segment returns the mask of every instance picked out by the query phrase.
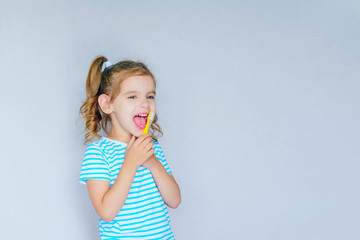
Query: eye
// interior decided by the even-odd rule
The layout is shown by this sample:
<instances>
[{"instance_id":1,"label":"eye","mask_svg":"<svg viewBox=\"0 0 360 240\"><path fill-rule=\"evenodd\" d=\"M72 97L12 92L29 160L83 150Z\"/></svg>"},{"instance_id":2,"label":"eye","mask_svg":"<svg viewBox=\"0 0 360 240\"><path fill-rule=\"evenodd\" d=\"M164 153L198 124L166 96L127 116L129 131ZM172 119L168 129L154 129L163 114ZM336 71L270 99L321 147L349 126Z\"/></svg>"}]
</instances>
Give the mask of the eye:
<instances>
[{"instance_id":1,"label":"eye","mask_svg":"<svg viewBox=\"0 0 360 240\"><path fill-rule=\"evenodd\" d=\"M155 99L155 96L149 96L146 98L151 99Z\"/></svg>"},{"instance_id":2,"label":"eye","mask_svg":"<svg viewBox=\"0 0 360 240\"><path fill-rule=\"evenodd\" d=\"M131 99L135 99L137 97L135 96L130 96L127 98Z\"/></svg>"}]
</instances>

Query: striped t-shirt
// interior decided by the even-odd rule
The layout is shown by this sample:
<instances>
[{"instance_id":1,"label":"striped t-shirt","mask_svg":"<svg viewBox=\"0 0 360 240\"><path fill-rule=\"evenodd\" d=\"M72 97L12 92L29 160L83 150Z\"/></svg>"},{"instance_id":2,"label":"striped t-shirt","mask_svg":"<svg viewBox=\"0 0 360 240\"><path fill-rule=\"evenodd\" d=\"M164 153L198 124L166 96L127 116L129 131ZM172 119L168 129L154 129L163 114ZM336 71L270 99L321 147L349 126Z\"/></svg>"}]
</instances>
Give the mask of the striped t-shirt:
<instances>
[{"instance_id":1,"label":"striped t-shirt","mask_svg":"<svg viewBox=\"0 0 360 240\"><path fill-rule=\"evenodd\" d=\"M128 196L123 206L113 221L107 222L99 218L99 228L101 239L175 239L170 226L170 220L167 208L161 196L150 171L141 165L137 170ZM102 137L99 141L89 144L86 149L80 175L80 182L86 184L86 179L96 179L109 181L111 188L115 181L125 158L125 152L127 144L104 137ZM162 164L168 173L171 174L170 170L161 147L158 142L153 140L154 144L155 155Z\"/></svg>"}]
</instances>

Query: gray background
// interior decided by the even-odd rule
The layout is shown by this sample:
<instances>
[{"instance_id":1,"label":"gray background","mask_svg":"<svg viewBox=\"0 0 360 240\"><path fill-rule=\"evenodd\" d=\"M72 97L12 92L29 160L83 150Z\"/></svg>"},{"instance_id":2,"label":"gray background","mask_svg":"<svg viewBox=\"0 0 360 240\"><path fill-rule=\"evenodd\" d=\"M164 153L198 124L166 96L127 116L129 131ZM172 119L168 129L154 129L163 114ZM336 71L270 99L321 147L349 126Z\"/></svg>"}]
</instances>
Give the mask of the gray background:
<instances>
[{"instance_id":1,"label":"gray background","mask_svg":"<svg viewBox=\"0 0 360 240\"><path fill-rule=\"evenodd\" d=\"M84 122L79 119L78 111L85 96L85 80L90 63L98 55L103 54L113 62L128 59L144 61L152 70L158 81L157 111L165 136L159 140L182 191L182 203L178 209L170 211L173 229L177 239L315 240L324 239L360 239L359 148L360 32L360 2L355 0L243 1L146 1L126 0L90 1L0 0L0 43L1 115L0 222L1 239L45 239L98 240L97 217L88 197L86 188L78 180L84 150L83 133Z\"/></svg>"}]
</instances>

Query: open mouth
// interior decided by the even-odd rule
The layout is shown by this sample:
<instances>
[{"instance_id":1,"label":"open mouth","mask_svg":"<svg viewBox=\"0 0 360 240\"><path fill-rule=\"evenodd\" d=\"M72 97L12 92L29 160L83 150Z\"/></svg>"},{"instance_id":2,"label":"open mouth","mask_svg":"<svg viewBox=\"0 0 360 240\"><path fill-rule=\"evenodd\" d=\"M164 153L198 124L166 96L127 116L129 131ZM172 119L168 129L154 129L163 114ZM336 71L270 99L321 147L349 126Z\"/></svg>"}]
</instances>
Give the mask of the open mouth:
<instances>
[{"instance_id":1,"label":"open mouth","mask_svg":"<svg viewBox=\"0 0 360 240\"><path fill-rule=\"evenodd\" d=\"M138 114L134 116L133 120L135 124L138 129L143 130L145 128L147 120L148 114L146 113L141 113L143 114Z\"/></svg>"}]
</instances>

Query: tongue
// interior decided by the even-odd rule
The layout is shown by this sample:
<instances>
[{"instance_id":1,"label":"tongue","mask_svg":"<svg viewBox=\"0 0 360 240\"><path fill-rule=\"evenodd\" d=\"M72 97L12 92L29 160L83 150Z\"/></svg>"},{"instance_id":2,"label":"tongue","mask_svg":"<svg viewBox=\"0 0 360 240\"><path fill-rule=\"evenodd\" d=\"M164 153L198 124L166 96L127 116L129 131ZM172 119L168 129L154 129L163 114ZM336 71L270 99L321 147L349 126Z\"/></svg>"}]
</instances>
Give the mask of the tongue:
<instances>
[{"instance_id":1,"label":"tongue","mask_svg":"<svg viewBox=\"0 0 360 240\"><path fill-rule=\"evenodd\" d=\"M135 118L134 116L134 121L136 125L139 129L141 129L145 128L146 122L147 121L146 117L142 117L136 116Z\"/></svg>"}]
</instances>

